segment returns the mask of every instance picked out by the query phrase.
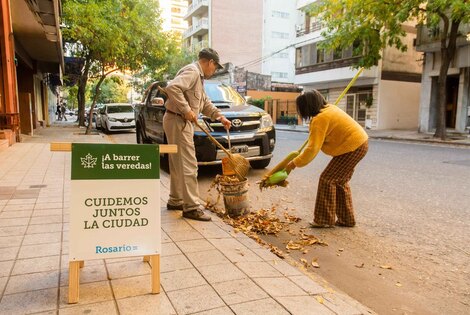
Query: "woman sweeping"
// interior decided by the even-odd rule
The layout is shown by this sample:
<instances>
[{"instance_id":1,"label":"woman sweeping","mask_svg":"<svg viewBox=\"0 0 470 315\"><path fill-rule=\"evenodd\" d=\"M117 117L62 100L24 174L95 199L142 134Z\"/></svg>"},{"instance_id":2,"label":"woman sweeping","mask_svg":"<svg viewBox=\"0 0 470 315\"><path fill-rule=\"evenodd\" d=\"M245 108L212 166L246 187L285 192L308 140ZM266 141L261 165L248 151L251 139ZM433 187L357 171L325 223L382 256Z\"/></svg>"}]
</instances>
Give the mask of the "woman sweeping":
<instances>
[{"instance_id":1,"label":"woman sweeping","mask_svg":"<svg viewBox=\"0 0 470 315\"><path fill-rule=\"evenodd\" d=\"M362 127L346 113L336 106L327 103L323 97L317 90L299 95L296 100L297 112L303 118L310 118L309 135L308 144L301 154L290 162L285 168L288 173L297 167L303 167L310 163L316 156L320 150L333 157L330 162L320 176L314 213L314 220L310 225L315 228L322 228L333 227L334 225L341 226L353 227L355 223L351 192L349 184L355 167L368 151L368 136ZM338 219L335 221L335 214Z\"/></svg>"}]
</instances>

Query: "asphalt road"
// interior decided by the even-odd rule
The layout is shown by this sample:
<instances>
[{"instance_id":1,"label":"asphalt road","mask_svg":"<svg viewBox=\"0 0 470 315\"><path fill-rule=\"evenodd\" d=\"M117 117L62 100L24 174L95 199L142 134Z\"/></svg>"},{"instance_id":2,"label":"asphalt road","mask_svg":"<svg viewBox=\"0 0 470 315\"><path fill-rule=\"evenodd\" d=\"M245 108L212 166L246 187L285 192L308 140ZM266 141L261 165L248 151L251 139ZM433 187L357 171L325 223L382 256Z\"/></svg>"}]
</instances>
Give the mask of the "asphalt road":
<instances>
[{"instance_id":1,"label":"asphalt road","mask_svg":"<svg viewBox=\"0 0 470 315\"><path fill-rule=\"evenodd\" d=\"M356 228L338 228L318 230L306 229L308 233L314 234L330 245L325 247L317 246L305 253L291 251L289 256L297 262L302 258L308 261L316 260L321 268L308 268L308 272L322 276L333 289L338 288L381 314L469 314L470 307L470 148L371 140L368 154L358 166L351 182L357 222ZM250 187L249 194L253 210L275 206L281 215L284 210L303 219L290 230L307 227L307 223L313 219L313 210L319 174L331 158L321 154L305 168L295 170L289 177L289 187L259 191L255 183L267 170L252 170L249 175ZM276 149L270 167L274 166L289 152L298 149L306 138L308 134L291 132L278 132ZM200 196L205 200L211 182L216 174L221 172L220 167L202 167L199 172ZM293 233L284 232L276 237L268 236L264 239L284 250L286 242L293 238ZM117 143L135 143L135 133L121 133L109 135Z\"/></svg>"}]
</instances>

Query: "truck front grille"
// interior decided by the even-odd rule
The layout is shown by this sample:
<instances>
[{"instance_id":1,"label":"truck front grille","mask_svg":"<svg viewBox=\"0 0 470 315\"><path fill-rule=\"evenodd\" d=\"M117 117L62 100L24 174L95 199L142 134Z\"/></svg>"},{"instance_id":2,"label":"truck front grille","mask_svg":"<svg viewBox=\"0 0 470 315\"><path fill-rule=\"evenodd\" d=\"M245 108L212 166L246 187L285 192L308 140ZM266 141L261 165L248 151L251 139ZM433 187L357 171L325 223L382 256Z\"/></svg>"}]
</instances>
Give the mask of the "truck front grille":
<instances>
[{"instance_id":1,"label":"truck front grille","mask_svg":"<svg viewBox=\"0 0 470 315\"><path fill-rule=\"evenodd\" d=\"M232 126L231 130L236 131L250 131L259 129L260 123L260 118L258 117L233 117L235 118L226 117L232 122ZM219 122L215 122L207 121L211 128L216 132L225 132L223 125Z\"/></svg>"}]
</instances>

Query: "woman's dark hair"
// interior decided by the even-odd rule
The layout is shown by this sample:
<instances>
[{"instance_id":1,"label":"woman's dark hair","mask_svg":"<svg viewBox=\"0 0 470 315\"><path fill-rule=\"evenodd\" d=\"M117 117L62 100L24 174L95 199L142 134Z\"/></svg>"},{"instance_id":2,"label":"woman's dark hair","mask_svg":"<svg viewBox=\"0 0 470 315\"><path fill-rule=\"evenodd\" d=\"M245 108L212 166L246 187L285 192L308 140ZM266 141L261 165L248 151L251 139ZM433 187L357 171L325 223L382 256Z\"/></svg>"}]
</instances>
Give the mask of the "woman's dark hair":
<instances>
[{"instance_id":1,"label":"woman's dark hair","mask_svg":"<svg viewBox=\"0 0 470 315\"><path fill-rule=\"evenodd\" d=\"M321 93L316 90L312 90L314 91L306 92L303 94L298 96L296 100L297 113L303 118L312 118L316 116L327 104L326 100L324 98Z\"/></svg>"}]
</instances>

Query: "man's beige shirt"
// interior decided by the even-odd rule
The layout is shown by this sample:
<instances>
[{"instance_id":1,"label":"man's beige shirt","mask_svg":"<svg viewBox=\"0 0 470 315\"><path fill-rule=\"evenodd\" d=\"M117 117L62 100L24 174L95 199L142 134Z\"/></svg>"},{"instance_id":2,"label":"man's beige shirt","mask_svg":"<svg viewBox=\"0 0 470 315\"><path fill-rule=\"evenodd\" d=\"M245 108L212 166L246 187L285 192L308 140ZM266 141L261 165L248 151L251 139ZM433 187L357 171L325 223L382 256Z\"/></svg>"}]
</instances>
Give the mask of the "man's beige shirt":
<instances>
[{"instance_id":1,"label":"man's beige shirt","mask_svg":"<svg viewBox=\"0 0 470 315\"><path fill-rule=\"evenodd\" d=\"M184 67L179 71L174 79L170 82L166 88L166 91L168 95L168 100L166 103L166 108L172 112L184 115L192 110L197 115L201 113L214 120L221 116L220 110L216 107L215 107L207 96L204 89L203 82L204 74L198 62L195 62Z\"/></svg>"}]
</instances>

